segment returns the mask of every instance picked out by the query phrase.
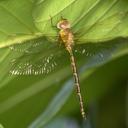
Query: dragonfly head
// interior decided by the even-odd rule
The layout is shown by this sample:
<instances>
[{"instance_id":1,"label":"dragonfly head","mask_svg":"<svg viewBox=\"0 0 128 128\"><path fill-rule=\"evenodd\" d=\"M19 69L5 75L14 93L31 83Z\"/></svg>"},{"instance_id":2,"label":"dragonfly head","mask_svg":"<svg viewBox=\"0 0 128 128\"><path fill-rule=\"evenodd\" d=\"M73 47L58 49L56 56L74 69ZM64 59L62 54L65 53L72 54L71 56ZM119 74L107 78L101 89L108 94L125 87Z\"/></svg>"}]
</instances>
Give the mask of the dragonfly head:
<instances>
[{"instance_id":1,"label":"dragonfly head","mask_svg":"<svg viewBox=\"0 0 128 128\"><path fill-rule=\"evenodd\" d=\"M61 19L57 24L57 28L60 29L64 29L71 28L71 26L68 20L66 19Z\"/></svg>"}]
</instances>

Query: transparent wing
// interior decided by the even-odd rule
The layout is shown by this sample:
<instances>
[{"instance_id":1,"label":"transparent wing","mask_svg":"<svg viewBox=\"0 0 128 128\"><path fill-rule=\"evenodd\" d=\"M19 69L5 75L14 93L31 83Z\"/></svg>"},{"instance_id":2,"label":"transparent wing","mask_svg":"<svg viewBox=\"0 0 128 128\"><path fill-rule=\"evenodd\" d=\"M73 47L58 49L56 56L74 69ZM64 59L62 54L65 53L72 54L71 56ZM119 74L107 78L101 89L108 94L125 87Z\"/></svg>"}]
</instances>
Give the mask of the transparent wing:
<instances>
[{"instance_id":1,"label":"transparent wing","mask_svg":"<svg viewBox=\"0 0 128 128\"><path fill-rule=\"evenodd\" d=\"M9 48L11 51L25 53L34 53L41 52L39 51L43 48L47 49L44 47L48 47L46 41L47 39L47 41L56 43L58 41L56 40L58 37L54 35L49 36L47 35L48 36L44 35L46 36L41 35L43 36L37 39L35 39L28 41L27 41L23 43L20 42L14 45L9 46Z\"/></svg>"},{"instance_id":2,"label":"transparent wing","mask_svg":"<svg viewBox=\"0 0 128 128\"><path fill-rule=\"evenodd\" d=\"M65 52L66 52L63 46L58 45L57 39L58 38L54 36L52 37L53 36L47 38L43 37L42 37L38 39L33 39L33 40L22 43L16 44L12 46L9 47L10 50L14 56L11 60L10 63L10 69L9 73L12 75L40 75L49 73L55 70L55 68L59 68L61 65L62 64L61 61L63 56L63 62L65 62L65 64L69 57L64 57L66 56ZM92 49L91 52L89 51L87 45L85 48L84 45L76 45L74 49L74 53L76 53L76 56L83 55L89 56L93 56ZM55 43L52 43L53 42ZM79 60L79 57L78 58Z\"/></svg>"},{"instance_id":3,"label":"transparent wing","mask_svg":"<svg viewBox=\"0 0 128 128\"><path fill-rule=\"evenodd\" d=\"M9 73L12 75L37 75L46 74L53 71L55 68L59 63L59 61L58 61L62 54L64 49L59 48L57 44L55 43L49 43L46 38L41 38L39 39L33 40L25 43L19 44L14 45L9 47L10 51L15 55L11 61L10 62L11 68Z\"/></svg>"}]
</instances>

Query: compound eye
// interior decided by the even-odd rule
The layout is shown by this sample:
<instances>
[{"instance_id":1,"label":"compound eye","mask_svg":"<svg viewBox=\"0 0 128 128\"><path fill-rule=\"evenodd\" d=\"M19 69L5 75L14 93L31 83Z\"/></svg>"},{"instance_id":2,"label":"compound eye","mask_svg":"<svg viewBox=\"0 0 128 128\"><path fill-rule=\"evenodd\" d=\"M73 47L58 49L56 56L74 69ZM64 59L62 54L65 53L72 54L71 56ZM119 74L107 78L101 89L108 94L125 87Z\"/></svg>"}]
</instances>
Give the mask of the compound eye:
<instances>
[{"instance_id":1,"label":"compound eye","mask_svg":"<svg viewBox=\"0 0 128 128\"><path fill-rule=\"evenodd\" d=\"M67 20L63 20L59 22L58 21L57 28L60 29L65 29L70 28L70 24Z\"/></svg>"},{"instance_id":2,"label":"compound eye","mask_svg":"<svg viewBox=\"0 0 128 128\"><path fill-rule=\"evenodd\" d=\"M57 25L58 30L59 29L62 29L60 21Z\"/></svg>"},{"instance_id":3,"label":"compound eye","mask_svg":"<svg viewBox=\"0 0 128 128\"><path fill-rule=\"evenodd\" d=\"M60 28L60 26L58 22L57 27L59 30Z\"/></svg>"}]
</instances>

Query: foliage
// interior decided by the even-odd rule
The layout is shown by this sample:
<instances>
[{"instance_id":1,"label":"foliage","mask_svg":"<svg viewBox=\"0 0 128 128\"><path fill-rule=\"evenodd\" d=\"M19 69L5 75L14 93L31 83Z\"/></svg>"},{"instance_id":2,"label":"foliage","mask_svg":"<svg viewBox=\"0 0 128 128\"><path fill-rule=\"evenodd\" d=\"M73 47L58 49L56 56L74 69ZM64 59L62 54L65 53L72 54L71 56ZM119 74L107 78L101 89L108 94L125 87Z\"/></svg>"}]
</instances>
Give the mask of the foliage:
<instances>
[{"instance_id":1,"label":"foliage","mask_svg":"<svg viewBox=\"0 0 128 128\"><path fill-rule=\"evenodd\" d=\"M128 16L128 0L108 0L104 1L98 0L67 0L63 1L51 0L36 0L38 1L30 0L1 0L0 3L0 79L0 126L4 126L6 128L23 128L27 127L34 128L44 127L48 128L53 127L57 128L61 126L66 127L70 126L66 125L69 121L74 127L78 128L78 119L81 120L78 102L75 95L68 53L67 54L63 47L58 47L57 36L56 38L58 30L53 28L51 24L51 16L55 26L62 16L70 21L72 25L72 29L75 35L76 40L76 44L74 48L76 58L79 71L82 91L86 108L88 107L88 119L87 126L82 126L87 128L93 125L98 128L107 127L115 128L126 127L125 115L126 113L124 110L126 103L125 97L127 92L128 64ZM41 75L30 75L32 76L20 75L16 76L9 73L12 68L12 63L16 60L14 67L15 68L27 61L31 61L32 64L41 64L40 57L43 61L51 55L53 56L52 62L46 64L49 68L54 61L58 64L54 68L54 69Z\"/></svg>"}]
</instances>

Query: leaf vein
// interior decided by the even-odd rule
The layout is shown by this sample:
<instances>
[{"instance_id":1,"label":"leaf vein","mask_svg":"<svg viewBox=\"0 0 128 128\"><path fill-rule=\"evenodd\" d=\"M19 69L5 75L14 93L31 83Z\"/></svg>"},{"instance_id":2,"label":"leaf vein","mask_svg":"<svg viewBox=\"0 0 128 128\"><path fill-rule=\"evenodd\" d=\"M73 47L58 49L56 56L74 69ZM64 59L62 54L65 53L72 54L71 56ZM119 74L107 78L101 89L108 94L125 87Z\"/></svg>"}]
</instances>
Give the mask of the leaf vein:
<instances>
[{"instance_id":1,"label":"leaf vein","mask_svg":"<svg viewBox=\"0 0 128 128\"><path fill-rule=\"evenodd\" d=\"M121 0L115 0L105 11L95 22L91 25L90 26L86 31L84 34L88 33L101 19L111 10L113 6L119 2Z\"/></svg>"},{"instance_id":2,"label":"leaf vein","mask_svg":"<svg viewBox=\"0 0 128 128\"><path fill-rule=\"evenodd\" d=\"M22 20L20 19L8 9L4 6L0 4L0 7L3 9L14 18L21 24L24 26L26 27L24 28L26 28L32 33L33 32L29 26L22 22Z\"/></svg>"}]
</instances>

